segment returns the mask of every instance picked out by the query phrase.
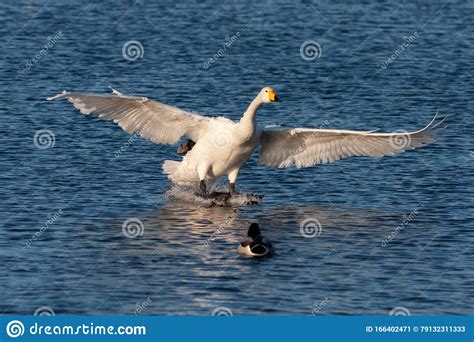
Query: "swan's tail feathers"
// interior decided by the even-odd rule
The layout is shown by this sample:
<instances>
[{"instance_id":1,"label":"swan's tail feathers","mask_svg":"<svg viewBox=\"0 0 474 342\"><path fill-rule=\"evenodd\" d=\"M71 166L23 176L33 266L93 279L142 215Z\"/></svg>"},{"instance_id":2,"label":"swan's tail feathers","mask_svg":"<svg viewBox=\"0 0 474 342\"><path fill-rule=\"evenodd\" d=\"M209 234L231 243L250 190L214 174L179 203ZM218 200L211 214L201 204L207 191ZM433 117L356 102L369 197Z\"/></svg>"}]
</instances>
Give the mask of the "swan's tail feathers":
<instances>
[{"instance_id":1,"label":"swan's tail feathers","mask_svg":"<svg viewBox=\"0 0 474 342\"><path fill-rule=\"evenodd\" d=\"M164 173L168 175L172 175L177 169L180 166L181 162L179 161L169 160L165 160L162 167Z\"/></svg>"}]
</instances>

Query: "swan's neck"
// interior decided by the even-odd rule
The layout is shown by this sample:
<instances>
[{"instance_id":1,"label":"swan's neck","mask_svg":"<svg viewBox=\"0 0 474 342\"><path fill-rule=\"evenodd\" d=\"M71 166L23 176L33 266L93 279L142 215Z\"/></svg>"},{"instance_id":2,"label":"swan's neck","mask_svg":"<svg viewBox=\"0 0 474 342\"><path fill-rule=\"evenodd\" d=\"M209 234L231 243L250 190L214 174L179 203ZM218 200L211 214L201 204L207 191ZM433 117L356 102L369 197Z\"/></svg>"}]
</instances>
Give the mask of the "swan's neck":
<instances>
[{"instance_id":1,"label":"swan's neck","mask_svg":"<svg viewBox=\"0 0 474 342\"><path fill-rule=\"evenodd\" d=\"M262 102L258 96L250 103L250 104L240 121L240 124L242 129L242 133L249 139L254 135L256 128L256 113Z\"/></svg>"}]
</instances>

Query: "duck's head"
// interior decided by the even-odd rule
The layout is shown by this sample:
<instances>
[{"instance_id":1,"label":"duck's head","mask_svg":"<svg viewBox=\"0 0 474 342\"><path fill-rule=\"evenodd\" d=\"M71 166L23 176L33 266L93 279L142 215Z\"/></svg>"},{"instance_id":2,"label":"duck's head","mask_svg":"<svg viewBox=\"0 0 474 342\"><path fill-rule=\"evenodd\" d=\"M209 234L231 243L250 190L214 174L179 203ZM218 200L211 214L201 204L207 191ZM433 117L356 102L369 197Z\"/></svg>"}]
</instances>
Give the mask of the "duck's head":
<instances>
[{"instance_id":1,"label":"duck's head","mask_svg":"<svg viewBox=\"0 0 474 342\"><path fill-rule=\"evenodd\" d=\"M257 223L251 223L248 230L248 237L253 238L251 239L255 240L261 237L261 232Z\"/></svg>"},{"instance_id":2,"label":"duck's head","mask_svg":"<svg viewBox=\"0 0 474 342\"><path fill-rule=\"evenodd\" d=\"M179 154L183 154L183 155L190 151L194 146L195 144L195 142L189 139L187 139L187 140L180 144L180 145L177 150L178 155Z\"/></svg>"},{"instance_id":3,"label":"duck's head","mask_svg":"<svg viewBox=\"0 0 474 342\"><path fill-rule=\"evenodd\" d=\"M270 87L265 87L260 91L259 96L260 100L264 103L281 102L275 91L275 90Z\"/></svg>"}]
</instances>

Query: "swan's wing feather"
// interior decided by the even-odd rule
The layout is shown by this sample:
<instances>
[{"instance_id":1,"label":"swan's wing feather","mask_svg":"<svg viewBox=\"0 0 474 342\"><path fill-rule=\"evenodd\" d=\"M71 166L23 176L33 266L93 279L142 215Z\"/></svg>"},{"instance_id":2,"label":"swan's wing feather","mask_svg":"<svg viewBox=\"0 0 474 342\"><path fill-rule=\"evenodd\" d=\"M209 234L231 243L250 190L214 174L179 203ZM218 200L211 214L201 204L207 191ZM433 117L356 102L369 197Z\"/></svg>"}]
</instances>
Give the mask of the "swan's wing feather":
<instances>
[{"instance_id":1,"label":"swan's wing feather","mask_svg":"<svg viewBox=\"0 0 474 342\"><path fill-rule=\"evenodd\" d=\"M261 132L260 141L261 146L259 163L267 166L283 168L295 165L299 168L306 167L321 163L329 163L343 158L355 156L380 157L390 155L394 155L402 152L429 144L435 141L440 130L440 125L445 119L436 121L436 117L424 128L418 131L412 132L377 133L373 131L359 131L324 129L315 129L299 128L277 131L271 131L265 130Z\"/></svg>"},{"instance_id":2,"label":"swan's wing feather","mask_svg":"<svg viewBox=\"0 0 474 342\"><path fill-rule=\"evenodd\" d=\"M170 144L178 142L181 136L185 135L196 142L204 131L205 132L209 122L209 118L154 101L150 100L145 97L125 96L113 89L114 95L106 95L64 92L55 96L47 98L51 100L64 97L85 115L93 114L104 120L110 120L116 123L125 131L131 134L135 133L139 133L143 138L148 139L156 143L166 143Z\"/></svg>"}]
</instances>

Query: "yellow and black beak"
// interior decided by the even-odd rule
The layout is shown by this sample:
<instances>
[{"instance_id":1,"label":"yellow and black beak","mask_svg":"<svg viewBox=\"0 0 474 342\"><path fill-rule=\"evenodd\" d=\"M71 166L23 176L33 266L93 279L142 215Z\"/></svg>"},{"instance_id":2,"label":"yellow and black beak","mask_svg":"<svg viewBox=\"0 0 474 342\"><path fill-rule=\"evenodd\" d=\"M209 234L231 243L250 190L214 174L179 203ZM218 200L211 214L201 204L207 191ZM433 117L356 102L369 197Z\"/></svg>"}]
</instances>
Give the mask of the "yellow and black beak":
<instances>
[{"instance_id":1,"label":"yellow and black beak","mask_svg":"<svg viewBox=\"0 0 474 342\"><path fill-rule=\"evenodd\" d=\"M274 91L269 91L268 96L270 101L273 102L281 102L280 98L277 95Z\"/></svg>"}]
</instances>

